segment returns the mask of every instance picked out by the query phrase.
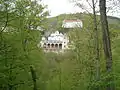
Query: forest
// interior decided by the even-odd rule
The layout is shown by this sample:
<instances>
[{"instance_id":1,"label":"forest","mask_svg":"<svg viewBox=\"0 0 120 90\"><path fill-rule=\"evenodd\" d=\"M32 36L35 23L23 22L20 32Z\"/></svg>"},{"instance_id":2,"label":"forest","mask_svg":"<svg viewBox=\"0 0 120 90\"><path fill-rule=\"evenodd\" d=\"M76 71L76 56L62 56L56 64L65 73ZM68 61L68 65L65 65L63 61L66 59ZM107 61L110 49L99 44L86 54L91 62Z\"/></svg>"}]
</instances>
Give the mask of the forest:
<instances>
[{"instance_id":1,"label":"forest","mask_svg":"<svg viewBox=\"0 0 120 90\"><path fill-rule=\"evenodd\" d=\"M120 47L120 18L109 16L107 16L106 6L107 0L98 0L100 9L100 15L96 14L96 0L91 0L92 2L91 6L92 6L93 13L84 12L82 13L67 14L63 14L53 17L48 18L50 12L46 10L47 6L42 4L36 0L0 0L0 90L120 90L120 68L119 70L120 64L120 55L119 57L120 50L119 45ZM52 53L54 52L45 53L42 48L40 48L37 46L43 36L44 32L49 31L58 31L65 33L69 36L71 42L74 42L74 49L69 50L63 53ZM75 28L72 30L65 29L61 27L63 19L79 19L83 20L83 28ZM83 8L83 4L77 3L80 8ZM85 1L88 2L88 0Z\"/></svg>"}]
</instances>

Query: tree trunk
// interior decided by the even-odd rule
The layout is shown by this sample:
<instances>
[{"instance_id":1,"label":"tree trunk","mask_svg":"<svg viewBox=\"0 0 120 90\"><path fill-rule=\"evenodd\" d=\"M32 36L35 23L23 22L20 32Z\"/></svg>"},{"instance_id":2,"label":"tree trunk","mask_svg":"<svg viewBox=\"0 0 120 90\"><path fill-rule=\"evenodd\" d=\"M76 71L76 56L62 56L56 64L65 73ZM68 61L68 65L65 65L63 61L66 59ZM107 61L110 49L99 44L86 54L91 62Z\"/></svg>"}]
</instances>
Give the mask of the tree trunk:
<instances>
[{"instance_id":1,"label":"tree trunk","mask_svg":"<svg viewBox=\"0 0 120 90\"><path fill-rule=\"evenodd\" d=\"M95 4L94 0L92 0L93 10L93 18L94 22L93 20L94 27L94 31L95 37L94 35L95 43L95 51L96 57L95 55L96 61L96 81L99 81L100 79L100 62L99 49L99 38L97 37L99 37L97 25L97 22L95 10ZM99 87L97 87L96 90L99 90Z\"/></svg>"},{"instance_id":2,"label":"tree trunk","mask_svg":"<svg viewBox=\"0 0 120 90\"><path fill-rule=\"evenodd\" d=\"M109 31L107 18L106 11L106 0L99 0L100 8L100 14L101 24L103 35L103 44L104 52L106 60L106 72L108 76L111 75L112 71L112 58L111 45ZM112 82L112 78L114 77L109 76L111 77L107 77L106 81L107 85L106 90L114 90L113 86L111 84L107 84Z\"/></svg>"},{"instance_id":3,"label":"tree trunk","mask_svg":"<svg viewBox=\"0 0 120 90\"><path fill-rule=\"evenodd\" d=\"M37 90L36 77L36 73L32 66L30 66L31 73L33 82L34 87L33 90Z\"/></svg>"}]
</instances>

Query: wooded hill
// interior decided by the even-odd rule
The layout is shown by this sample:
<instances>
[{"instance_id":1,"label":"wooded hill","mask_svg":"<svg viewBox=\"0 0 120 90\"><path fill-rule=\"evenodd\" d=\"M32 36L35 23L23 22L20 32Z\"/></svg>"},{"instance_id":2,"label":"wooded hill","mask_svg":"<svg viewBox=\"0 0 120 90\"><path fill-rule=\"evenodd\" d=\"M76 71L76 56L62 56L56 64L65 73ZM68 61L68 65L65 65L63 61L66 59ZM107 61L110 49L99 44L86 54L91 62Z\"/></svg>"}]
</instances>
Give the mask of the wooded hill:
<instances>
[{"instance_id":1,"label":"wooded hill","mask_svg":"<svg viewBox=\"0 0 120 90\"><path fill-rule=\"evenodd\" d=\"M48 17L46 21L47 12L43 14L44 7L36 3L37 0L0 0L0 5L4 8L0 8L0 90L96 90L96 86L100 88L99 90L106 90L106 86L110 84L108 83L116 84L116 90L120 90L120 54L119 56L120 50L120 36L119 19L112 17L108 17L110 32L111 41L113 57L113 66L114 82L106 82L106 78L110 77L106 72L106 63L104 58L102 37L100 25L99 16L97 17L98 21L99 36L100 54L100 80L96 82L96 68L95 49L94 40L95 42L94 34L94 30L93 19L92 14L89 15L84 13L84 14L80 13L74 14L63 14L56 17L49 18ZM75 49L64 53L65 54L44 53L42 49L37 47L37 45L40 41L41 36L41 32L35 30L37 26L45 27L45 30L52 31L59 30L66 31L66 29L61 28L63 19L79 19L83 20L83 26L84 24L83 30L75 29L68 33L70 36L70 40L73 40L74 42ZM8 29L8 33L2 31L6 30L4 29ZM13 8L13 2L16 5ZM41 12L41 16L37 15ZM31 27L33 28L31 31Z\"/></svg>"},{"instance_id":2,"label":"wooded hill","mask_svg":"<svg viewBox=\"0 0 120 90\"><path fill-rule=\"evenodd\" d=\"M84 28L89 27L87 28L88 30L90 25L88 25L92 23L93 15L91 14L81 13L77 13L75 14L62 14L55 17L52 17L48 18L45 24L46 24L46 29L50 31L51 30L52 31L56 31L57 30L61 31L64 29L60 26L62 26L62 21L66 19L79 19L83 21L83 27L86 27ZM120 18L115 17L111 16L108 16L108 22L111 28L112 27L113 28L114 26L114 29L120 29L120 25L119 27L120 22ZM99 24L99 15L97 16L98 22Z\"/></svg>"}]
</instances>

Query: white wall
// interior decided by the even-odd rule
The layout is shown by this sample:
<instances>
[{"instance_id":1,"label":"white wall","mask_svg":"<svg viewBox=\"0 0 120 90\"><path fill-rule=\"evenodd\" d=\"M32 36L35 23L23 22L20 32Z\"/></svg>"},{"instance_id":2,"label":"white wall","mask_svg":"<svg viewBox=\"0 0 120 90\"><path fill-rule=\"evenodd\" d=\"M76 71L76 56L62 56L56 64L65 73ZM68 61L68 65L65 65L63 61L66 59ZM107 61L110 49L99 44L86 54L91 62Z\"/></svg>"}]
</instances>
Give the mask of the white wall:
<instances>
[{"instance_id":1,"label":"white wall","mask_svg":"<svg viewBox=\"0 0 120 90\"><path fill-rule=\"evenodd\" d=\"M78 27L82 28L83 26L83 25L82 21L74 21L70 22L72 21L68 22L63 21L63 23L62 27L67 28L73 28Z\"/></svg>"}]
</instances>

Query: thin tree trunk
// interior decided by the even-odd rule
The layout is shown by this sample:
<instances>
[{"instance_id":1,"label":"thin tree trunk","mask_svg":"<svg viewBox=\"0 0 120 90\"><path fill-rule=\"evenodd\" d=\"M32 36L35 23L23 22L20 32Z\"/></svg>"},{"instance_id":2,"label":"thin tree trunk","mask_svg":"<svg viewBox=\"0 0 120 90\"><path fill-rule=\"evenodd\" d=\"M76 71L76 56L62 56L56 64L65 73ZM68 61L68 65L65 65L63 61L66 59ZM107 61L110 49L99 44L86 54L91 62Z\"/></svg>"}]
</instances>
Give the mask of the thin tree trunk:
<instances>
[{"instance_id":1,"label":"thin tree trunk","mask_svg":"<svg viewBox=\"0 0 120 90\"><path fill-rule=\"evenodd\" d=\"M101 24L103 35L103 44L104 52L106 60L106 69L107 75L111 75L112 71L112 59L111 44L109 32L108 24L106 12L106 0L101 0L99 1L100 7L100 14ZM107 85L106 90L113 90L115 89L112 87L115 87L110 84L107 84L112 82L112 78L114 77L107 77L107 81L106 79Z\"/></svg>"},{"instance_id":2,"label":"thin tree trunk","mask_svg":"<svg viewBox=\"0 0 120 90\"><path fill-rule=\"evenodd\" d=\"M36 73L32 66L30 66L31 73L33 82L34 87L33 90L37 90L37 86L36 79Z\"/></svg>"},{"instance_id":3,"label":"thin tree trunk","mask_svg":"<svg viewBox=\"0 0 120 90\"><path fill-rule=\"evenodd\" d=\"M59 71L60 69L59 73L60 71L59 76L59 83L60 81L59 90L63 89L60 87L62 87L61 84L62 86L61 74L61 63L58 64L60 64L59 67Z\"/></svg>"},{"instance_id":4,"label":"thin tree trunk","mask_svg":"<svg viewBox=\"0 0 120 90\"><path fill-rule=\"evenodd\" d=\"M93 20L94 24L94 30L95 38L94 36L95 40L95 48L96 58L95 56L96 60L96 81L99 81L100 79L100 62L99 49L99 37L98 39L99 34L98 33L97 22L95 10L95 4L94 0L92 0L93 10L93 16L94 22ZM98 90L99 90L99 87L95 88Z\"/></svg>"}]
</instances>

